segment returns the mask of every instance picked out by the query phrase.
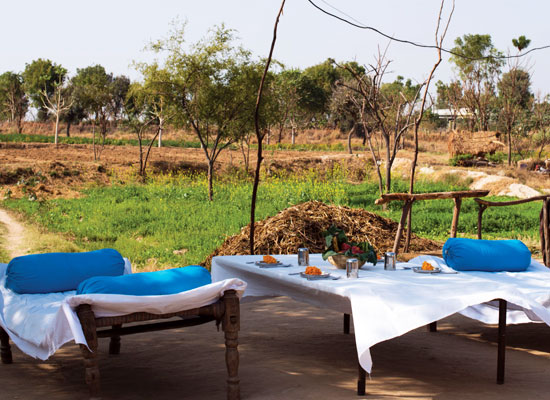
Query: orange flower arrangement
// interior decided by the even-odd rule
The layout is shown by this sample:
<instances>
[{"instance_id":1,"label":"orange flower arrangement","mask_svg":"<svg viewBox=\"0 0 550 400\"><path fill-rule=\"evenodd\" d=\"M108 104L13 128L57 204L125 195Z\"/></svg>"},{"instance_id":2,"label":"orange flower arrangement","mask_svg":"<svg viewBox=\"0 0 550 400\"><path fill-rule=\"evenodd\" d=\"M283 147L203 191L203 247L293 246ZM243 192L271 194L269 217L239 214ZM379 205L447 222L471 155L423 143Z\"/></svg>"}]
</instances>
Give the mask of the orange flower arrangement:
<instances>
[{"instance_id":1,"label":"orange flower arrangement","mask_svg":"<svg viewBox=\"0 0 550 400\"><path fill-rule=\"evenodd\" d=\"M263 258L263 262L267 264L276 264L278 261L273 257L269 255L264 255Z\"/></svg>"},{"instance_id":2,"label":"orange flower arrangement","mask_svg":"<svg viewBox=\"0 0 550 400\"><path fill-rule=\"evenodd\" d=\"M308 266L307 268L306 266L305 274L310 275L322 275L322 271L318 268L314 266Z\"/></svg>"}]
</instances>

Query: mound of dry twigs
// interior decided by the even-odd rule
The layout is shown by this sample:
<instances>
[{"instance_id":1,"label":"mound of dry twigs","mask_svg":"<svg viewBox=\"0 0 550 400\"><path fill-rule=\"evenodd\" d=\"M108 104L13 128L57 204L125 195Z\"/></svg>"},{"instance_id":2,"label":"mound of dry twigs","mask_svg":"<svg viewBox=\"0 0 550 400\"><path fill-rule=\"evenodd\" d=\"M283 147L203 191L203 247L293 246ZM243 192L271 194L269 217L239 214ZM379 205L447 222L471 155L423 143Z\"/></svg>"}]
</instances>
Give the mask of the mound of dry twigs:
<instances>
[{"instance_id":1,"label":"mound of dry twigs","mask_svg":"<svg viewBox=\"0 0 550 400\"><path fill-rule=\"evenodd\" d=\"M346 234L350 240L360 242L369 241L379 255L384 252L391 250L398 224L391 220L365 210L325 204L317 201L311 201L284 209L276 215L256 223L255 234L255 254L295 254L300 247L308 247L311 253L320 253L324 251L324 240L322 233L333 224L345 230ZM203 265L210 267L212 257L220 255L238 255L249 254L249 242L250 226L246 225L239 234L230 237L205 260ZM411 238L410 251L415 252L433 251L441 248L440 244L432 240L421 238L413 234Z\"/></svg>"},{"instance_id":2,"label":"mound of dry twigs","mask_svg":"<svg viewBox=\"0 0 550 400\"><path fill-rule=\"evenodd\" d=\"M448 149L450 157L453 157L457 155L470 154L475 156L482 157L488 154L493 154L497 151L503 151L505 148L505 144L500 141L502 135L498 132L489 131L483 132L454 131L449 135L448 144Z\"/></svg>"}]
</instances>

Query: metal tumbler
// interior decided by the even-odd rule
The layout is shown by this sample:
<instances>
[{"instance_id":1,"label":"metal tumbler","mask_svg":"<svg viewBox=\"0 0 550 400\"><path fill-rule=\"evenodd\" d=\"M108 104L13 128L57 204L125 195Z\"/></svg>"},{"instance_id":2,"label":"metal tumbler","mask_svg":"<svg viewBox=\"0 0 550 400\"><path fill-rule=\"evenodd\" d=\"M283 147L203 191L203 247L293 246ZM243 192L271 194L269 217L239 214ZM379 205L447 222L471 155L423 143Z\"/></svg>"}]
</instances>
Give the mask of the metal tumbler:
<instances>
[{"instance_id":1,"label":"metal tumbler","mask_svg":"<svg viewBox=\"0 0 550 400\"><path fill-rule=\"evenodd\" d=\"M354 279L358 278L359 261L356 259L347 259L346 262L346 275L348 279Z\"/></svg>"},{"instance_id":2,"label":"metal tumbler","mask_svg":"<svg viewBox=\"0 0 550 400\"><path fill-rule=\"evenodd\" d=\"M309 266L309 249L307 248L299 248L298 251L298 265L301 266Z\"/></svg>"},{"instance_id":3,"label":"metal tumbler","mask_svg":"<svg viewBox=\"0 0 550 400\"><path fill-rule=\"evenodd\" d=\"M384 256L384 269L387 270L396 270L396 254L393 252L386 252Z\"/></svg>"}]
</instances>

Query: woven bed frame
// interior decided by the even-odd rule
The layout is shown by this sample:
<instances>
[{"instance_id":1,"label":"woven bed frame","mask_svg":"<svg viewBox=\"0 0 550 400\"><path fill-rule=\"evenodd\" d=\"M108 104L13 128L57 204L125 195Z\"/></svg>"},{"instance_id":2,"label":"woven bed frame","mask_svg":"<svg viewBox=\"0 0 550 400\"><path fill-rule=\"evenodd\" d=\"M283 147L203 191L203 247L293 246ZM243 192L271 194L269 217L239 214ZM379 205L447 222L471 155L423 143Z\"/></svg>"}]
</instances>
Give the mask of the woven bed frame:
<instances>
[{"instance_id":1,"label":"woven bed frame","mask_svg":"<svg viewBox=\"0 0 550 400\"><path fill-rule=\"evenodd\" d=\"M109 354L120 354L120 336L131 334L193 326L215 321L217 326L221 323L224 333L226 350L225 357L228 374L227 383L227 400L240 400L240 394L238 372L239 357L238 350L238 332L240 328L240 312L239 299L235 290L228 290L217 302L210 305L194 309L166 314L152 314L140 312L116 317L104 317L96 318L89 304L78 305L77 312L88 346L80 344L80 349L84 359L85 373L85 380L89 387L90 399L100 399L100 378L97 353L98 347L98 338L110 337ZM0 327L0 352L2 363L7 364L12 364L12 356L8 334ZM167 319L179 316L180 319L176 320L143 324L123 327L123 324ZM99 328L111 327L106 329Z\"/></svg>"}]
</instances>

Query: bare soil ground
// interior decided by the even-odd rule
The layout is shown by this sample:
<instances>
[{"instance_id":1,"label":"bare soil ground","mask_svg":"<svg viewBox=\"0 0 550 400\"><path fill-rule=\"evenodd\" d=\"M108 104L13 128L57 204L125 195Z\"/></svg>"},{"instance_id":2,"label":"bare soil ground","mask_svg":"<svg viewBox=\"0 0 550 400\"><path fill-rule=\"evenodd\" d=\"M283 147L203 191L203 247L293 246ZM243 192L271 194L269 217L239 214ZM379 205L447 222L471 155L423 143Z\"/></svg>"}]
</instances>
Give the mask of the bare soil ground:
<instances>
[{"instance_id":1,"label":"bare soil ground","mask_svg":"<svg viewBox=\"0 0 550 400\"><path fill-rule=\"evenodd\" d=\"M354 399L387 400L392 399L487 400L547 399L550 391L550 342L546 340L549 327L539 324L509 326L506 377L505 385L496 385L496 327L482 324L457 315L440 321L438 333L429 333L422 328L375 346L372 350L374 366L372 377L367 379L367 397L356 396L357 363L354 336L342 334L342 315L303 304L284 297L243 304L240 338L240 374L242 398L254 400L297 399ZM108 339L100 339L100 370L104 400L173 399L225 399L225 372L223 334L216 331L214 323L191 328L122 337L121 355L108 356ZM69 400L88 399L80 351L76 345L68 344L46 362L34 360L14 348L14 364L0 366L1 398L23 400L46 399Z\"/></svg>"}]
</instances>

